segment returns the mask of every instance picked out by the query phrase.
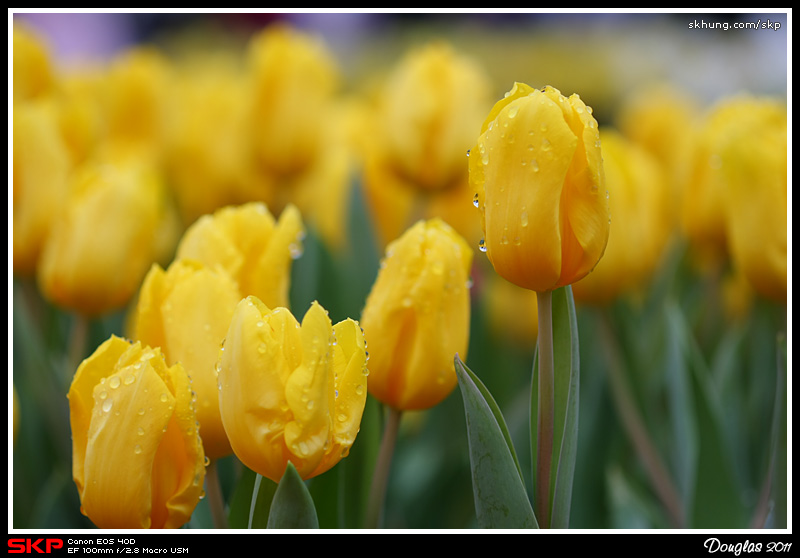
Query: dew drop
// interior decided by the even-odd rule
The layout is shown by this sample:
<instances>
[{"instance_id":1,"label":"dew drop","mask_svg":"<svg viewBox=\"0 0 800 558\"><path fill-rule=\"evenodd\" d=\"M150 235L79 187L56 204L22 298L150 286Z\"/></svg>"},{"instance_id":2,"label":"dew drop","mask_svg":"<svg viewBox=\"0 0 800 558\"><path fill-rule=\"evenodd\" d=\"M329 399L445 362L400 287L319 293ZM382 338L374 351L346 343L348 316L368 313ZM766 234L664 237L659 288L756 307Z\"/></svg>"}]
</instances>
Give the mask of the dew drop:
<instances>
[{"instance_id":1,"label":"dew drop","mask_svg":"<svg viewBox=\"0 0 800 558\"><path fill-rule=\"evenodd\" d=\"M160 401L166 403L169 399L169 398L166 393L162 393L160 397Z\"/></svg>"},{"instance_id":2,"label":"dew drop","mask_svg":"<svg viewBox=\"0 0 800 558\"><path fill-rule=\"evenodd\" d=\"M115 389L119 387L121 383L120 379L118 376L114 376L109 379L109 386L113 389Z\"/></svg>"},{"instance_id":3,"label":"dew drop","mask_svg":"<svg viewBox=\"0 0 800 558\"><path fill-rule=\"evenodd\" d=\"M108 394L105 390L98 392L98 397L100 400L104 400L107 398Z\"/></svg>"},{"instance_id":4,"label":"dew drop","mask_svg":"<svg viewBox=\"0 0 800 558\"><path fill-rule=\"evenodd\" d=\"M529 220L527 211L522 211L520 215L520 223L522 227L527 227L529 223Z\"/></svg>"},{"instance_id":5,"label":"dew drop","mask_svg":"<svg viewBox=\"0 0 800 558\"><path fill-rule=\"evenodd\" d=\"M134 447L134 452L137 456L138 455L142 453L142 447L138 444L137 443Z\"/></svg>"},{"instance_id":6,"label":"dew drop","mask_svg":"<svg viewBox=\"0 0 800 558\"><path fill-rule=\"evenodd\" d=\"M509 107L508 114L507 112L509 118L512 119L517 115L519 106L513 105Z\"/></svg>"},{"instance_id":7,"label":"dew drop","mask_svg":"<svg viewBox=\"0 0 800 558\"><path fill-rule=\"evenodd\" d=\"M479 194L477 193L476 192L473 198L473 204L477 209L479 206Z\"/></svg>"},{"instance_id":8,"label":"dew drop","mask_svg":"<svg viewBox=\"0 0 800 558\"><path fill-rule=\"evenodd\" d=\"M102 409L104 412L108 412L111 410L112 406L112 400L109 399L103 402Z\"/></svg>"},{"instance_id":9,"label":"dew drop","mask_svg":"<svg viewBox=\"0 0 800 558\"><path fill-rule=\"evenodd\" d=\"M126 385L130 385L134 383L136 379L134 375L132 374L127 374L124 380L124 384Z\"/></svg>"},{"instance_id":10,"label":"dew drop","mask_svg":"<svg viewBox=\"0 0 800 558\"><path fill-rule=\"evenodd\" d=\"M479 249L481 252L485 252L487 251L487 247L484 239L481 239L479 243Z\"/></svg>"},{"instance_id":11,"label":"dew drop","mask_svg":"<svg viewBox=\"0 0 800 558\"><path fill-rule=\"evenodd\" d=\"M531 167L534 173L539 171L539 165L537 160L536 159L532 159L531 162Z\"/></svg>"},{"instance_id":12,"label":"dew drop","mask_svg":"<svg viewBox=\"0 0 800 558\"><path fill-rule=\"evenodd\" d=\"M210 458L207 456L205 456L204 459L204 466L208 467L210 463Z\"/></svg>"},{"instance_id":13,"label":"dew drop","mask_svg":"<svg viewBox=\"0 0 800 558\"><path fill-rule=\"evenodd\" d=\"M145 433L145 432L142 426L137 429L137 433L139 436L143 436Z\"/></svg>"},{"instance_id":14,"label":"dew drop","mask_svg":"<svg viewBox=\"0 0 800 558\"><path fill-rule=\"evenodd\" d=\"M355 390L357 395L361 396L364 392L364 390L363 385L359 384L360 385L357 385Z\"/></svg>"}]
</instances>

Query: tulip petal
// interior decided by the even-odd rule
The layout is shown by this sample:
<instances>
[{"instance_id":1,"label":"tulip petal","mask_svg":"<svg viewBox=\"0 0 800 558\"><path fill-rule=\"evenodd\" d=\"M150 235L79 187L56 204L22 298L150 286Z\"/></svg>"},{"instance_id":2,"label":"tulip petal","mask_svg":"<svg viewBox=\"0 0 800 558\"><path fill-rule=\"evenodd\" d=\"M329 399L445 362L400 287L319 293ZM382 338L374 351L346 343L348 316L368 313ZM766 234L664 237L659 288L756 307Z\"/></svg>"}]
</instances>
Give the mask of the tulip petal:
<instances>
[{"instance_id":1,"label":"tulip petal","mask_svg":"<svg viewBox=\"0 0 800 558\"><path fill-rule=\"evenodd\" d=\"M137 371L133 364L125 367L94 388L94 405L88 430L84 472L87 480L81 498L83 511L101 528L149 528L151 524L151 470L163 436L163 432L171 418L175 400L160 376L149 363L143 363Z\"/></svg>"}]
</instances>

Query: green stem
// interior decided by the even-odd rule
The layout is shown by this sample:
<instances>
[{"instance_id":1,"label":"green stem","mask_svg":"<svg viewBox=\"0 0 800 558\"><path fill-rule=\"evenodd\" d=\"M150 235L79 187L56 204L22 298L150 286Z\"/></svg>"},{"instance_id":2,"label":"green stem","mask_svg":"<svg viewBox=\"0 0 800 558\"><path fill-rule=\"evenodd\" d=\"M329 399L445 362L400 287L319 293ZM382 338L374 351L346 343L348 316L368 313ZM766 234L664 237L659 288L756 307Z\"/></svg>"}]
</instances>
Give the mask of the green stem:
<instances>
[{"instance_id":1,"label":"green stem","mask_svg":"<svg viewBox=\"0 0 800 558\"><path fill-rule=\"evenodd\" d=\"M388 420L384 432L373 476L369 497L366 520L366 528L373 529L381 528L383 510L388 482L389 472L402 414L400 410L388 407Z\"/></svg>"},{"instance_id":2,"label":"green stem","mask_svg":"<svg viewBox=\"0 0 800 558\"><path fill-rule=\"evenodd\" d=\"M551 468L553 450L554 430L555 397L554 392L554 366L553 343L552 314L552 291L537 292L538 314L538 395L536 484L535 499L537 517L540 527L547 528L550 523L550 502Z\"/></svg>"},{"instance_id":3,"label":"green stem","mask_svg":"<svg viewBox=\"0 0 800 558\"><path fill-rule=\"evenodd\" d=\"M255 513L258 494L263 476L257 473L254 480L254 486L251 499L251 503L249 516L248 523L248 529L253 529L253 521Z\"/></svg>"},{"instance_id":4,"label":"green stem","mask_svg":"<svg viewBox=\"0 0 800 558\"><path fill-rule=\"evenodd\" d=\"M216 459L211 459L206 470L206 491L214 525L216 529L227 529L227 521L224 510L224 501L221 487Z\"/></svg>"}]
</instances>

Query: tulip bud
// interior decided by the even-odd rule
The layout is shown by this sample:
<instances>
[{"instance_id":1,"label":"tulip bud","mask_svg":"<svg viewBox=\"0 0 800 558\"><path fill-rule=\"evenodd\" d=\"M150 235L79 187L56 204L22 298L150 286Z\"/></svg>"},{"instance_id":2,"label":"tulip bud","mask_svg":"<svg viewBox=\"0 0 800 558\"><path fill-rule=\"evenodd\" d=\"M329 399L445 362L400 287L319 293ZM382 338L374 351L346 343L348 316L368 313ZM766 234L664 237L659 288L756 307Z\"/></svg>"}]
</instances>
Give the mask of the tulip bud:
<instances>
[{"instance_id":1,"label":"tulip bud","mask_svg":"<svg viewBox=\"0 0 800 558\"><path fill-rule=\"evenodd\" d=\"M282 213L277 223L264 204L253 202L239 206L232 206L219 209L212 215L206 215L197 220L185 233L178 246L176 258L197 260L210 267L219 266L234 278L242 296L254 295L271 307L288 306L289 279L292 259L302 254L302 241L304 230L299 211L293 206L288 206Z\"/></svg>"},{"instance_id":2,"label":"tulip bud","mask_svg":"<svg viewBox=\"0 0 800 558\"><path fill-rule=\"evenodd\" d=\"M102 529L149 528L176 529L188 521L203 492L205 459L196 423L189 378L181 365L167 366L159 350L112 336L79 366L68 393L73 447L73 476L80 497L82 513Z\"/></svg>"},{"instance_id":3,"label":"tulip bud","mask_svg":"<svg viewBox=\"0 0 800 558\"><path fill-rule=\"evenodd\" d=\"M602 256L607 242L610 220L597 124L590 110L576 94L568 98L550 86L540 91L518 82L505 98L495 105L484 123L477 144L471 151L469 161L470 181L476 192L476 202L481 209L484 238L482 246L497 273L518 286L539 292L555 289L578 281L591 271Z\"/></svg>"},{"instance_id":4,"label":"tulip bud","mask_svg":"<svg viewBox=\"0 0 800 558\"><path fill-rule=\"evenodd\" d=\"M378 276L366 301L361 322L369 339L370 359L370 393L383 403L400 410L426 409L438 404L453 390L457 382L452 360L457 353L465 360L468 346L470 317L469 278L473 254L468 244L448 225L437 218L426 222L421 220L388 246Z\"/></svg>"},{"instance_id":5,"label":"tulip bud","mask_svg":"<svg viewBox=\"0 0 800 558\"><path fill-rule=\"evenodd\" d=\"M787 113L784 104L770 99L744 98L731 103L737 112L719 146L720 167L726 184L724 202L726 213L725 222L729 248L735 267L745 276L756 292L778 302L785 302L787 295L787 246L788 225L787 204L788 166Z\"/></svg>"},{"instance_id":6,"label":"tulip bud","mask_svg":"<svg viewBox=\"0 0 800 558\"><path fill-rule=\"evenodd\" d=\"M148 165L130 161L98 162L94 161L76 171L66 204L55 220L43 247L38 273L39 284L46 298L58 305L88 316L96 316L118 309L128 302L139 286L150 266L161 254L166 211L163 187L156 170Z\"/></svg>"},{"instance_id":7,"label":"tulip bud","mask_svg":"<svg viewBox=\"0 0 800 558\"><path fill-rule=\"evenodd\" d=\"M338 84L338 71L333 58L325 45L317 38L286 26L279 25L268 28L254 36L249 46L248 65L251 81L251 105L252 141L260 162L269 173L281 175L299 172L313 161L322 147L320 122L325 120L332 96Z\"/></svg>"},{"instance_id":8,"label":"tulip bud","mask_svg":"<svg viewBox=\"0 0 800 558\"><path fill-rule=\"evenodd\" d=\"M213 459L229 455L232 451L221 422L215 365L218 358L219 348L226 334L235 307L242 298L235 282L221 269L211 269L193 261L177 260L165 271L157 265L153 266L144 281L139 293L138 305L133 316L134 325L132 338L148 345L160 347L169 365L181 362L192 380L192 387L198 397L196 408L205 454Z\"/></svg>"},{"instance_id":9,"label":"tulip bud","mask_svg":"<svg viewBox=\"0 0 800 558\"><path fill-rule=\"evenodd\" d=\"M41 252L51 226L67 195L70 166L68 150L59 133L54 110L51 104L42 102L27 102L14 105L13 140L14 145L13 160L13 264L15 274L30 275L35 274Z\"/></svg>"},{"instance_id":10,"label":"tulip bud","mask_svg":"<svg viewBox=\"0 0 800 558\"><path fill-rule=\"evenodd\" d=\"M491 103L489 78L476 62L445 43L435 42L409 52L391 73L378 99L366 149L364 182L366 199L374 215L382 247L398 237L417 220L440 217L468 240L477 242L481 234L468 204L472 195L464 158Z\"/></svg>"},{"instance_id":11,"label":"tulip bud","mask_svg":"<svg viewBox=\"0 0 800 558\"><path fill-rule=\"evenodd\" d=\"M348 454L359 430L367 393L366 355L364 338L358 323L349 319L332 326L326 311L317 302L313 303L300 324L286 308L271 309L251 295L239 303L232 318L218 364L219 397L222 420L234 452L245 466L278 483L290 461L302 478L307 479L326 472Z\"/></svg>"},{"instance_id":12,"label":"tulip bud","mask_svg":"<svg viewBox=\"0 0 800 558\"><path fill-rule=\"evenodd\" d=\"M56 81L49 46L39 34L27 25L16 23L13 27L13 98L15 102L39 98L54 92Z\"/></svg>"}]
</instances>

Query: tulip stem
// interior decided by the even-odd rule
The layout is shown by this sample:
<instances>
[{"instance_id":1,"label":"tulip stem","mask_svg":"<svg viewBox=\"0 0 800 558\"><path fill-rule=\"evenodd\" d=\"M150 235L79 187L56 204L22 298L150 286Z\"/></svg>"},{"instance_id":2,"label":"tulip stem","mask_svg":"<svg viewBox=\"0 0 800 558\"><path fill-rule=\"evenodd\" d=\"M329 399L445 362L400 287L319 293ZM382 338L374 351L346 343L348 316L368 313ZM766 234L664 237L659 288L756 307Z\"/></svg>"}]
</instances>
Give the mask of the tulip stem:
<instances>
[{"instance_id":1,"label":"tulip stem","mask_svg":"<svg viewBox=\"0 0 800 558\"><path fill-rule=\"evenodd\" d=\"M388 419L385 428L372 480L366 518L366 528L373 529L381 528L383 509L388 483L389 471L396 443L402 411L388 406Z\"/></svg>"},{"instance_id":2,"label":"tulip stem","mask_svg":"<svg viewBox=\"0 0 800 558\"><path fill-rule=\"evenodd\" d=\"M554 361L552 315L552 291L537 292L538 314L538 385L537 450L535 504L538 522L541 527L550 527L550 501L551 467L553 450L555 401L554 390Z\"/></svg>"},{"instance_id":3,"label":"tulip stem","mask_svg":"<svg viewBox=\"0 0 800 558\"><path fill-rule=\"evenodd\" d=\"M218 471L217 463L216 459L211 459L206 470L206 491L214 525L216 529L227 529L227 522L224 510L224 503Z\"/></svg>"}]
</instances>

